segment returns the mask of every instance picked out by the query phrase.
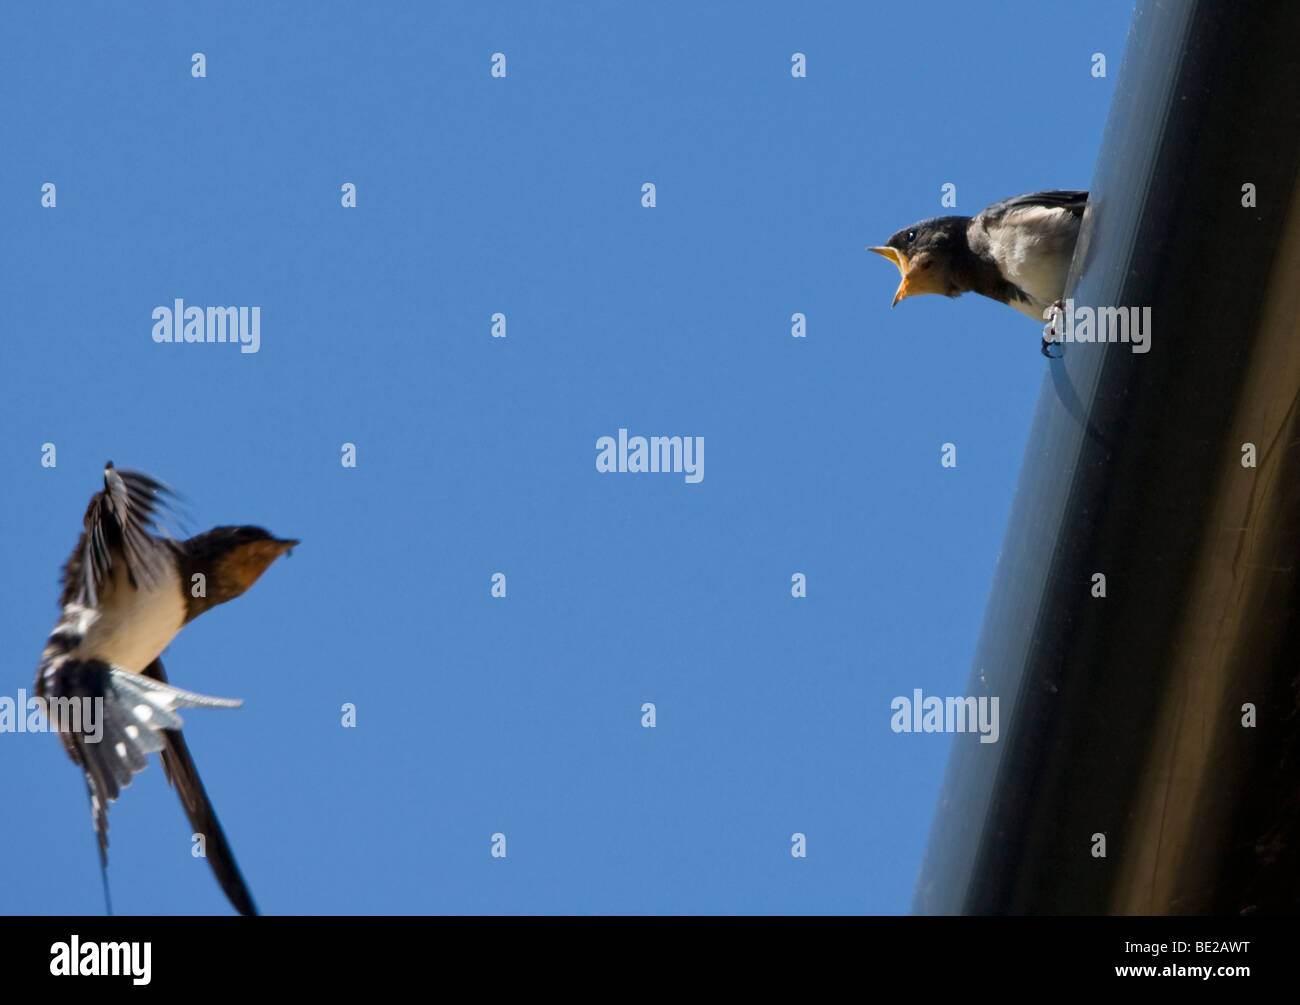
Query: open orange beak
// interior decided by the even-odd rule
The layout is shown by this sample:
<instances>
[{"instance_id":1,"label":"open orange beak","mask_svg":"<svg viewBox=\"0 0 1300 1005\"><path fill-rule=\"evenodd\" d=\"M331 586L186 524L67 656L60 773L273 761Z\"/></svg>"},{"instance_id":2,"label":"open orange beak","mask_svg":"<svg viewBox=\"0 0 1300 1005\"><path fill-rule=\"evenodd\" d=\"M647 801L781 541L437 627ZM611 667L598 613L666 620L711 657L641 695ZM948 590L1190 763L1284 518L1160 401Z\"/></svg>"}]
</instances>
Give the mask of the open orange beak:
<instances>
[{"instance_id":1,"label":"open orange beak","mask_svg":"<svg viewBox=\"0 0 1300 1005\"><path fill-rule=\"evenodd\" d=\"M867 250L877 253L893 262L899 269L902 279L891 304L891 308L901 300L910 295L908 284L909 261L906 255L889 246L869 247Z\"/></svg>"}]
</instances>

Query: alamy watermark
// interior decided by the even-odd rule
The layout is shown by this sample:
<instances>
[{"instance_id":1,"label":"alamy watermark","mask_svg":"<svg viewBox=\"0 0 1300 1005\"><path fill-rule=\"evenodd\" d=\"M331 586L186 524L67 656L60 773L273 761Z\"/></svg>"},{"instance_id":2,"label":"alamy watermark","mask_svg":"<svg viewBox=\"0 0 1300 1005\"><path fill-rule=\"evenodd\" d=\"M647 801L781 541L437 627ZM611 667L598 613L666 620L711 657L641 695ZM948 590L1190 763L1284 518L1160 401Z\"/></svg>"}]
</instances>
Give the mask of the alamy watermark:
<instances>
[{"instance_id":1,"label":"alamy watermark","mask_svg":"<svg viewBox=\"0 0 1300 1005\"><path fill-rule=\"evenodd\" d=\"M638 436L628 437L626 428L619 428L617 438L602 435L596 442L596 470L603 473L658 473L667 472L684 473L686 483L700 483L704 477L704 436Z\"/></svg>"},{"instance_id":2,"label":"alamy watermark","mask_svg":"<svg viewBox=\"0 0 1300 1005\"><path fill-rule=\"evenodd\" d=\"M981 743L996 743L1000 734L998 697L980 696L949 697L925 696L920 688L915 688L911 698L900 696L893 698L890 706L894 713L889 724L895 733L919 732L979 732Z\"/></svg>"},{"instance_id":3,"label":"alamy watermark","mask_svg":"<svg viewBox=\"0 0 1300 1005\"><path fill-rule=\"evenodd\" d=\"M153 321L152 337L155 343L240 343L240 353L250 354L258 352L260 345L260 307L185 307L183 299L177 297L171 306L157 306L152 313Z\"/></svg>"},{"instance_id":4,"label":"alamy watermark","mask_svg":"<svg viewBox=\"0 0 1300 1005\"><path fill-rule=\"evenodd\" d=\"M0 696L0 733L51 732L68 732L81 733L86 743L98 743L102 739L104 722L103 708L104 698L100 696L48 698L40 696L28 696L26 690L19 688L16 700L8 696Z\"/></svg>"},{"instance_id":5,"label":"alamy watermark","mask_svg":"<svg viewBox=\"0 0 1300 1005\"><path fill-rule=\"evenodd\" d=\"M53 976L119 976L130 977L134 985L148 985L151 979L151 942L105 942L83 941L77 934L72 934L67 942L51 943L49 971Z\"/></svg>"},{"instance_id":6,"label":"alamy watermark","mask_svg":"<svg viewBox=\"0 0 1300 1005\"><path fill-rule=\"evenodd\" d=\"M1044 315L1048 323L1044 330L1044 345L1067 343L1130 343L1132 353L1144 354L1150 351L1152 334L1151 307L1076 307L1073 298L1052 305Z\"/></svg>"}]
</instances>

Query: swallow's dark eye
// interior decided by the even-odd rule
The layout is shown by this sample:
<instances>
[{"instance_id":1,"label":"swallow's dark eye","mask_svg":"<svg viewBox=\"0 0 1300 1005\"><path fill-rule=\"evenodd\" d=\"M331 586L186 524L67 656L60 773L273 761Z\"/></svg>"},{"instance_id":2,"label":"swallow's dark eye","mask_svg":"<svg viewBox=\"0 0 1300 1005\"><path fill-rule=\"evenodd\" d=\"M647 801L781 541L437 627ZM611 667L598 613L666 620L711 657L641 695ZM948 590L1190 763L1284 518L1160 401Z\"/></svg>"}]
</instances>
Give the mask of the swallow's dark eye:
<instances>
[{"instance_id":1,"label":"swallow's dark eye","mask_svg":"<svg viewBox=\"0 0 1300 1005\"><path fill-rule=\"evenodd\" d=\"M906 241L910 242L914 241L917 233L918 232L914 229L907 231L906 237Z\"/></svg>"}]
</instances>

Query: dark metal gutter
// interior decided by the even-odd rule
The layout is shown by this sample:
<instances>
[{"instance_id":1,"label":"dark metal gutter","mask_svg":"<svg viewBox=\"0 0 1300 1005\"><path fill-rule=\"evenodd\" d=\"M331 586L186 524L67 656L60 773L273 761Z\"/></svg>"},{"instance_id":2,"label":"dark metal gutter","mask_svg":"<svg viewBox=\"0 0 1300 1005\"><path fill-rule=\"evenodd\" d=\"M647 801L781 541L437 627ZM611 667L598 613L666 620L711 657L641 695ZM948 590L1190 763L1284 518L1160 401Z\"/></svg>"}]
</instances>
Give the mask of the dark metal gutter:
<instances>
[{"instance_id":1,"label":"dark metal gutter","mask_svg":"<svg viewBox=\"0 0 1300 1005\"><path fill-rule=\"evenodd\" d=\"M1095 175L1072 283L1076 305L1152 307L1151 351L1135 354L1127 344L1069 345L1044 381L967 693L1001 696L1001 739L986 745L970 734L956 736L914 901L916 913L1145 914L1295 912L1300 905L1300 234L1300 4L1210 0L1190 3L1146 1L1136 10ZM1255 185L1257 207L1243 207L1243 185ZM1092 596L1095 573L1106 575L1106 597ZM1255 467L1242 466L1244 443L1255 444ZM1245 705L1256 708L1256 725L1242 726Z\"/></svg>"}]
</instances>

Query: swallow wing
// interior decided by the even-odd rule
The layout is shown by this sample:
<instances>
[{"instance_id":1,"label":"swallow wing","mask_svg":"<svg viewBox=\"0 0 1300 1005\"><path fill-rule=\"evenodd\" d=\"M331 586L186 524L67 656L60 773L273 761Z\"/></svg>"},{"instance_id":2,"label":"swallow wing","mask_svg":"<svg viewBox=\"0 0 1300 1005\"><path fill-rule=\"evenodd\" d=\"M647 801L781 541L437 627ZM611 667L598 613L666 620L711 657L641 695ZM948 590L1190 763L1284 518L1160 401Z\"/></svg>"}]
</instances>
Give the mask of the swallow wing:
<instances>
[{"instance_id":1,"label":"swallow wing","mask_svg":"<svg viewBox=\"0 0 1300 1005\"><path fill-rule=\"evenodd\" d=\"M37 693L45 699L50 728L58 731L70 756L81 766L86 776L101 861L106 864L108 841L108 806L146 765L148 752L165 752L183 723L177 709L187 707L236 708L243 701L206 696L174 687L162 680L129 671L103 661L65 658L41 670L37 679Z\"/></svg>"},{"instance_id":2,"label":"swallow wing","mask_svg":"<svg viewBox=\"0 0 1300 1005\"><path fill-rule=\"evenodd\" d=\"M100 590L112 574L115 562L122 561L132 586L156 581L167 558L168 542L151 534L161 510L166 508L172 493L164 484L141 472L115 469L110 462L104 472L104 489L92 498L85 515L83 533L64 570L64 590L61 603L76 602L89 607L96 607Z\"/></svg>"},{"instance_id":3,"label":"swallow wing","mask_svg":"<svg viewBox=\"0 0 1300 1005\"><path fill-rule=\"evenodd\" d=\"M1027 194L1010 198L991 205L977 215L987 225L1001 220L1009 215L1018 215L1026 211L1040 210L1054 210L1063 211L1075 217L1081 217L1086 207L1088 196L1087 191L1067 190L1051 190Z\"/></svg>"}]
</instances>

